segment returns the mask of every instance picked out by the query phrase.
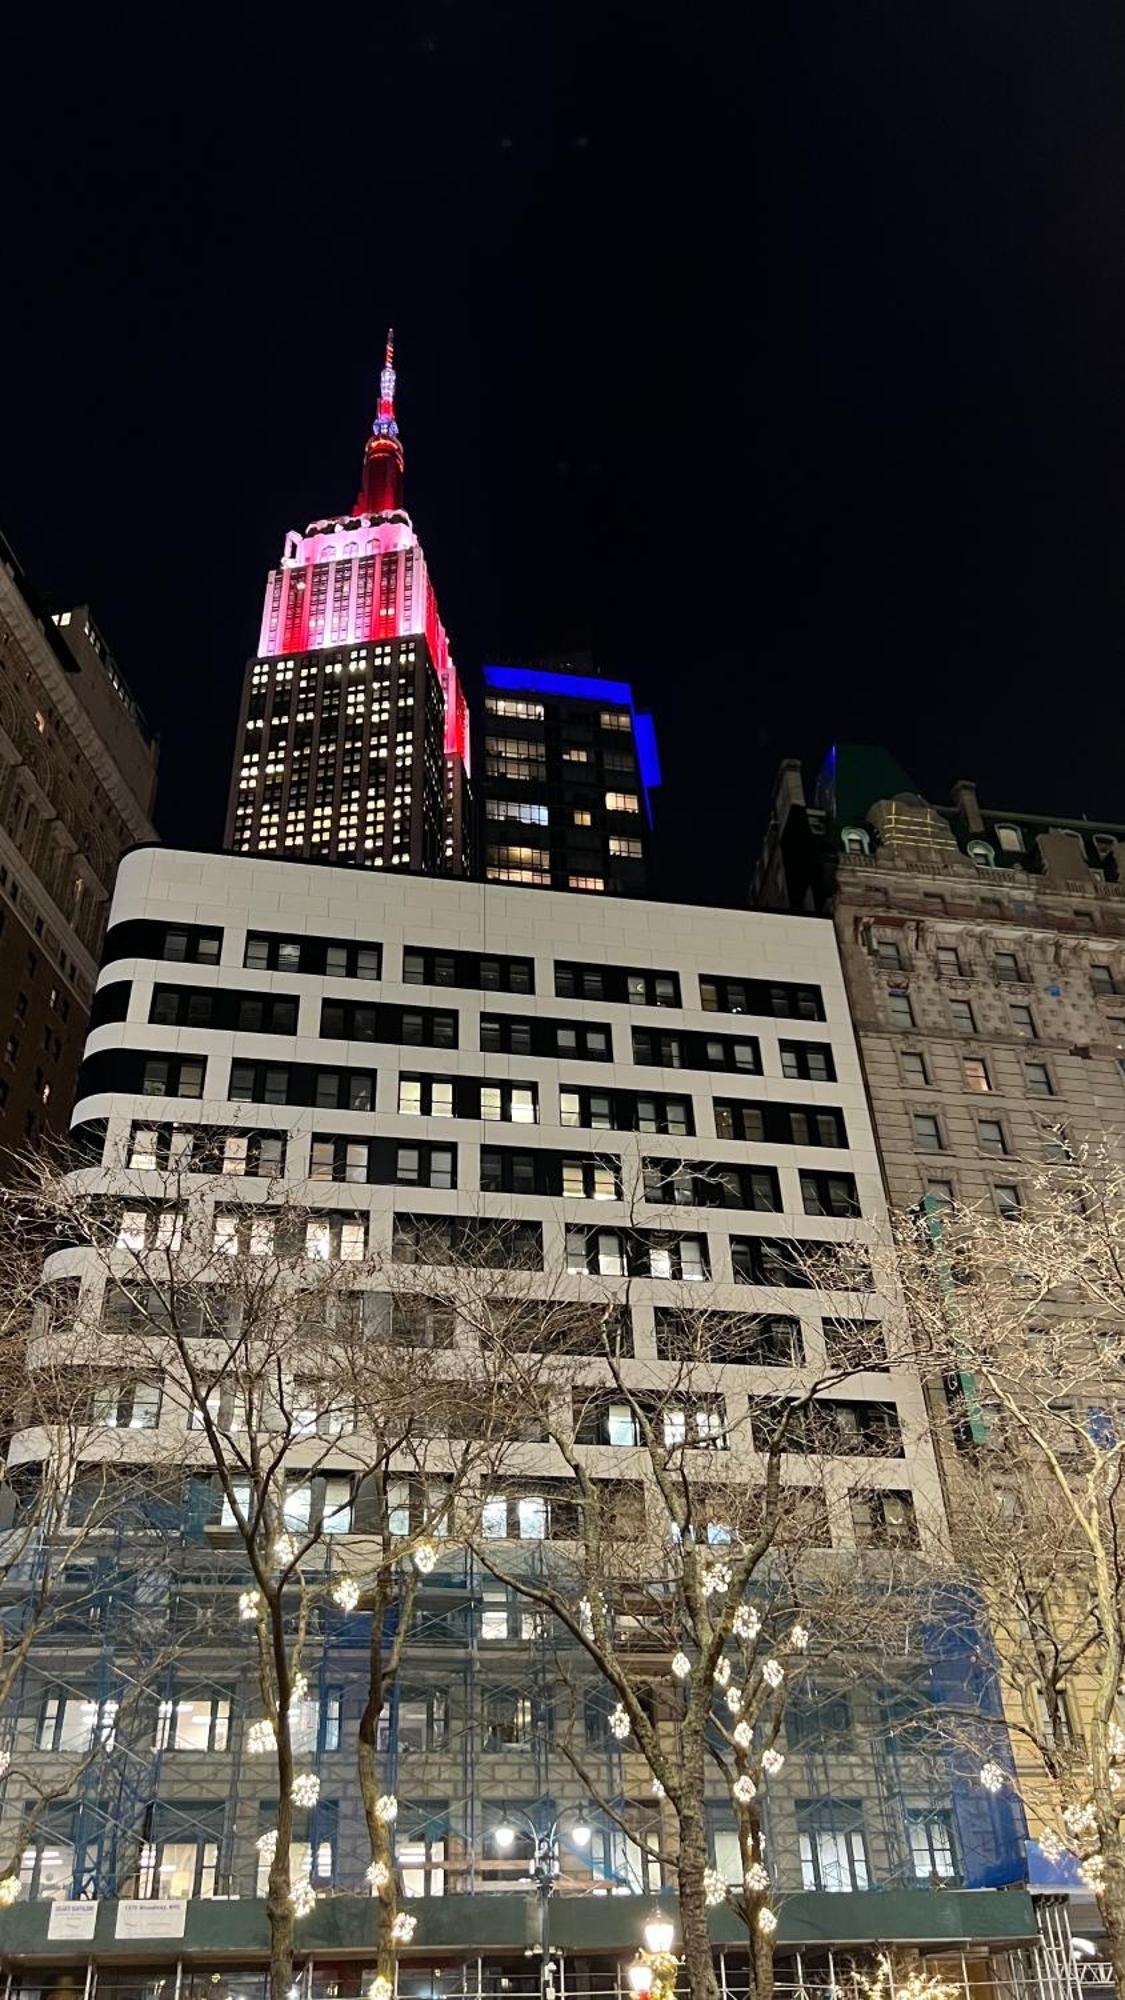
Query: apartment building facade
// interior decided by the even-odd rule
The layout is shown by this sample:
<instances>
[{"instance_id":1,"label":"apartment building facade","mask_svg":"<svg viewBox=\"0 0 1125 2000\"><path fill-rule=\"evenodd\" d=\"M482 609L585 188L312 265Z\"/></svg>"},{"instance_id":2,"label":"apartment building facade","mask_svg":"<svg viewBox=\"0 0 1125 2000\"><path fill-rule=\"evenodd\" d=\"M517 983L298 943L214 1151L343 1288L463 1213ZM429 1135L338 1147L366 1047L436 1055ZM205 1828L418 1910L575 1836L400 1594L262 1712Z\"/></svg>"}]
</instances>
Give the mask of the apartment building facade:
<instances>
[{"instance_id":1,"label":"apartment building facade","mask_svg":"<svg viewBox=\"0 0 1125 2000\"><path fill-rule=\"evenodd\" d=\"M243 857L142 849L121 866L75 1119L95 1186L121 1205L124 1244L161 1203L169 1157L193 1184L192 1133L228 1133L222 1172L203 1177L217 1254L234 1248L227 1220L232 1180L265 1225L280 1188L308 1206L305 1255L372 1259L387 1274L493 1220L519 1229L533 1283L557 1301L620 1296L627 1319L626 1379L658 1388L675 1374L660 1332L667 1312L753 1316L756 1341L719 1371L722 1417L700 1447L719 1460L726 1431L740 1438L722 1477L754 1483L753 1407L822 1362L841 1325L880 1323L895 1304L877 1263L845 1293L785 1281L784 1245L875 1244L885 1223L879 1168L832 925L815 919L596 899ZM549 1925L569 1983L589 1992L618 1981L662 1880L652 1853L664 1824L641 1757L607 1728L604 1692L521 1601L462 1549L449 1549L426 1581L380 1753L397 1800L396 1861L418 1927L399 1969L403 1992L540 1991L542 1968L526 1961L530 1850L497 1837L509 1819L545 1831L586 1804L593 1838L565 1848ZM151 1974L197 1980L201 1952L228 1977L257 1978L265 1942L260 1839L274 1811L262 1766L244 1754L253 1699L231 1575L213 1649L166 1696L176 1731L139 1722L129 1790L61 1800L22 1858L24 1901L0 1915L0 1953L110 1967L119 1937L142 1938ZM831 1948L897 1940L975 1954L1025 1948L1032 1934L1012 1811L894 1727L877 1671L864 1686L836 1687L825 1683L788 1725L788 1756L769 1801L769 1848L784 1901L781 1938L794 1980L831 1974ZM359 1805L346 1746L358 1696L355 1631L328 1618L318 1633L306 1747L321 1782L301 1834L320 1900L301 1937L312 1991L355 1992L372 1936ZM839 1383L868 1448L824 1467L824 1549L935 1547L944 1533L940 1490L920 1382L895 1362ZM11 1826L29 1770L48 1771L61 1729L107 1695L129 1639L95 1623L37 1651L7 1722L14 1750L0 1805L0 1833ZM573 1528L563 1463L531 1443L516 1486L483 1495L479 1535L534 1563ZM144 1421L169 1441L191 1494L182 1573L147 1601L146 1621L170 1617L172 1595L215 1584L191 1553L222 1530L222 1497L209 1482L200 1442L171 1402L153 1402ZM47 1275L78 1287L84 1313L103 1316L108 1273L92 1251L58 1251ZM613 1814L592 1807L556 1734L564 1685L576 1690L579 1740ZM638 1456L612 1409L585 1449L596 1475L621 1480ZM48 1905L95 1894L101 1908L87 1942L60 1953ZM737 1877L741 1866L720 1781L707 1802L712 1865ZM730 1916L716 1914L717 1940L748 1979ZM341 1487L339 1548L358 1530ZM800 1487L808 1466L792 1453L783 1478Z\"/></svg>"},{"instance_id":2,"label":"apartment building facade","mask_svg":"<svg viewBox=\"0 0 1125 2000\"><path fill-rule=\"evenodd\" d=\"M63 1135L69 1122L116 864L126 846L155 837L151 816L156 783L157 745L86 607L49 613L17 556L0 537L0 1126L0 1151L6 1156L45 1135Z\"/></svg>"}]
</instances>

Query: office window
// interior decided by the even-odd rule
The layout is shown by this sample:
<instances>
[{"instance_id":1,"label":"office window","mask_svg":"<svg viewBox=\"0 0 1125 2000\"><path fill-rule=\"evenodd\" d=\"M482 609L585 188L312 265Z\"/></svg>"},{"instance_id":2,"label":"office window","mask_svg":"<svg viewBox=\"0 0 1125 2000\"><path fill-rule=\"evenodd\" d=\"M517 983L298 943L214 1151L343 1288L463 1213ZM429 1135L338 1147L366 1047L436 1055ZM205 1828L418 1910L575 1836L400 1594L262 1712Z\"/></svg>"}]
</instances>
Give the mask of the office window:
<instances>
[{"instance_id":1,"label":"office window","mask_svg":"<svg viewBox=\"0 0 1125 2000\"><path fill-rule=\"evenodd\" d=\"M1103 963L1092 963L1090 967L1090 979L1092 992L1096 996L1117 994L1118 988L1111 966Z\"/></svg>"},{"instance_id":2,"label":"office window","mask_svg":"<svg viewBox=\"0 0 1125 2000\"><path fill-rule=\"evenodd\" d=\"M943 1809L907 1808L906 1819L914 1878L917 1882L930 1886L957 1882L960 1878L955 1853L951 1813Z\"/></svg>"},{"instance_id":3,"label":"office window","mask_svg":"<svg viewBox=\"0 0 1125 2000\"><path fill-rule=\"evenodd\" d=\"M1005 1156L1008 1150L1002 1124L998 1119L979 1119L978 1124L978 1139L981 1151L996 1156Z\"/></svg>"},{"instance_id":4,"label":"office window","mask_svg":"<svg viewBox=\"0 0 1125 2000\"><path fill-rule=\"evenodd\" d=\"M638 795L632 792L616 791L607 791L605 795L605 806L607 811L631 814L637 814L640 808Z\"/></svg>"},{"instance_id":5,"label":"office window","mask_svg":"<svg viewBox=\"0 0 1125 2000\"><path fill-rule=\"evenodd\" d=\"M962 1061L965 1086L967 1090L978 1093L989 1093L992 1088L989 1072L985 1060L979 1057L964 1057Z\"/></svg>"},{"instance_id":6,"label":"office window","mask_svg":"<svg viewBox=\"0 0 1125 2000\"><path fill-rule=\"evenodd\" d=\"M422 1077L401 1075L399 1079L398 1110L401 1115L440 1117L454 1116L453 1080L426 1076Z\"/></svg>"},{"instance_id":7,"label":"office window","mask_svg":"<svg viewBox=\"0 0 1125 2000\"><path fill-rule=\"evenodd\" d=\"M1036 1062L1030 1062L1025 1065L1025 1081L1028 1094L1040 1098L1054 1096L1054 1090L1047 1064Z\"/></svg>"},{"instance_id":8,"label":"office window","mask_svg":"<svg viewBox=\"0 0 1125 2000\"><path fill-rule=\"evenodd\" d=\"M89 1415L92 1424L121 1429L154 1429L158 1426L161 1403L161 1385L159 1380L122 1379L118 1377L107 1377L95 1381L91 1394Z\"/></svg>"},{"instance_id":9,"label":"office window","mask_svg":"<svg viewBox=\"0 0 1125 2000\"><path fill-rule=\"evenodd\" d=\"M865 1890L869 1887L869 1874L860 1802L825 1799L814 1802L797 1802L798 1837L803 1890L837 1893Z\"/></svg>"},{"instance_id":10,"label":"office window","mask_svg":"<svg viewBox=\"0 0 1125 2000\"><path fill-rule=\"evenodd\" d=\"M1009 951L997 951L993 957L993 967L996 978L1003 983L1019 983L1022 979L1022 972L1017 955Z\"/></svg>"},{"instance_id":11,"label":"office window","mask_svg":"<svg viewBox=\"0 0 1125 2000\"><path fill-rule=\"evenodd\" d=\"M147 1059L142 1069L141 1095L189 1098L202 1097L206 1065L204 1059L174 1058L160 1059Z\"/></svg>"},{"instance_id":12,"label":"office window","mask_svg":"<svg viewBox=\"0 0 1125 2000\"><path fill-rule=\"evenodd\" d=\"M1038 1039L1036 1026L1030 1007L1021 1003L1009 1003L1009 1015L1013 1029L1017 1034L1029 1039Z\"/></svg>"},{"instance_id":13,"label":"office window","mask_svg":"<svg viewBox=\"0 0 1125 2000\"><path fill-rule=\"evenodd\" d=\"M780 1041L778 1045L782 1074L786 1079L830 1082L835 1081L836 1074L830 1046L817 1043Z\"/></svg>"},{"instance_id":14,"label":"office window","mask_svg":"<svg viewBox=\"0 0 1125 2000\"><path fill-rule=\"evenodd\" d=\"M943 1150L943 1141L938 1119L935 1115L914 1113L912 1117L915 1144L918 1150L924 1152L934 1152Z\"/></svg>"},{"instance_id":15,"label":"office window","mask_svg":"<svg viewBox=\"0 0 1125 2000\"><path fill-rule=\"evenodd\" d=\"M206 1695L163 1700L159 1703L154 1748L158 1751L225 1751L228 1747L232 1703L229 1697Z\"/></svg>"},{"instance_id":16,"label":"office window","mask_svg":"<svg viewBox=\"0 0 1125 2000\"><path fill-rule=\"evenodd\" d=\"M858 1548L896 1547L901 1548L918 1548L918 1539L913 1500L911 1493L881 1490L853 1493L851 1500L852 1525Z\"/></svg>"},{"instance_id":17,"label":"office window","mask_svg":"<svg viewBox=\"0 0 1125 2000\"><path fill-rule=\"evenodd\" d=\"M952 1025L958 1032L976 1033L976 1025L973 1009L967 1000L949 1000L949 1012Z\"/></svg>"},{"instance_id":18,"label":"office window","mask_svg":"<svg viewBox=\"0 0 1125 2000\"><path fill-rule=\"evenodd\" d=\"M886 940L877 940L875 946L875 954L878 964L883 968L889 970L901 970L903 963L901 949L897 942Z\"/></svg>"},{"instance_id":19,"label":"office window","mask_svg":"<svg viewBox=\"0 0 1125 2000\"><path fill-rule=\"evenodd\" d=\"M861 1214L855 1180L851 1174L802 1171L799 1177L805 1214L844 1217L854 1217Z\"/></svg>"},{"instance_id":20,"label":"office window","mask_svg":"<svg viewBox=\"0 0 1125 2000\"><path fill-rule=\"evenodd\" d=\"M925 1059L922 1053L915 1051L902 1051L900 1058L904 1080L910 1085L929 1085L930 1079Z\"/></svg>"},{"instance_id":21,"label":"office window","mask_svg":"<svg viewBox=\"0 0 1125 2000\"><path fill-rule=\"evenodd\" d=\"M945 977L962 977L962 969L959 952L955 946L938 945L935 953L938 970Z\"/></svg>"},{"instance_id":22,"label":"office window","mask_svg":"<svg viewBox=\"0 0 1125 2000\"><path fill-rule=\"evenodd\" d=\"M888 1011L891 1024L901 1028L913 1028L915 1024L914 1014L909 994L900 990L889 990L888 995Z\"/></svg>"},{"instance_id":23,"label":"office window","mask_svg":"<svg viewBox=\"0 0 1125 2000\"><path fill-rule=\"evenodd\" d=\"M998 1214L1004 1220L1019 1220L1022 1208L1020 1190L1016 1184L996 1184L994 1188L994 1197Z\"/></svg>"}]
</instances>

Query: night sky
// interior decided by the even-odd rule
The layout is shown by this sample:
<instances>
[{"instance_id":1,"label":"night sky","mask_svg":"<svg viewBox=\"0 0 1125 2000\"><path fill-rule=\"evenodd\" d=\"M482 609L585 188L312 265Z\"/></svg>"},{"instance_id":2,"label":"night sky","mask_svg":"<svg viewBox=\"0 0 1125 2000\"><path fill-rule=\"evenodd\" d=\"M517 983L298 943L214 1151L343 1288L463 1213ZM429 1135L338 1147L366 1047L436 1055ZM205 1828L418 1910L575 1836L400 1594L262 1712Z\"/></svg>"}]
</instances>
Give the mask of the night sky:
<instances>
[{"instance_id":1,"label":"night sky","mask_svg":"<svg viewBox=\"0 0 1125 2000\"><path fill-rule=\"evenodd\" d=\"M173 843L219 844L242 667L255 644L264 580L289 528L351 505L375 402L384 327L395 323L408 492L463 680L473 693L480 664L584 648L655 710L666 776L658 802L665 890L691 899L742 902L776 764L786 754L815 763L834 736L886 742L932 796L971 775L992 805L1125 818L1120 772L1125 601L1125 14L1109 0L771 0L751 7L525 0L375 2L365 7L89 10L66 21L45 7L6 59L0 524L54 601L87 601L163 743L158 825Z\"/></svg>"}]
</instances>

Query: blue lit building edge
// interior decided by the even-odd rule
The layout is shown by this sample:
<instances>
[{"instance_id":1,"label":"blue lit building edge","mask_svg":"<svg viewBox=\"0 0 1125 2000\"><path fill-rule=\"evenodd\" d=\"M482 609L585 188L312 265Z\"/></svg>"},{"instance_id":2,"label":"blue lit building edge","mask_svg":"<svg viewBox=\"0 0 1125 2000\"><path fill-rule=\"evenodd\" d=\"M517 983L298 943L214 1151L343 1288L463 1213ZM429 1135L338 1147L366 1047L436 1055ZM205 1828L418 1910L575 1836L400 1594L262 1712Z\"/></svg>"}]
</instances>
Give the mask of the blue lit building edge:
<instances>
[{"instance_id":1,"label":"blue lit building edge","mask_svg":"<svg viewBox=\"0 0 1125 2000\"><path fill-rule=\"evenodd\" d=\"M484 686L499 692L537 693L547 697L559 697L608 703L628 708L632 717L634 738L647 819L652 825L652 814L649 793L660 786L662 780L653 719L650 713L637 713L630 684L598 677L538 669L486 665L483 669Z\"/></svg>"}]
</instances>

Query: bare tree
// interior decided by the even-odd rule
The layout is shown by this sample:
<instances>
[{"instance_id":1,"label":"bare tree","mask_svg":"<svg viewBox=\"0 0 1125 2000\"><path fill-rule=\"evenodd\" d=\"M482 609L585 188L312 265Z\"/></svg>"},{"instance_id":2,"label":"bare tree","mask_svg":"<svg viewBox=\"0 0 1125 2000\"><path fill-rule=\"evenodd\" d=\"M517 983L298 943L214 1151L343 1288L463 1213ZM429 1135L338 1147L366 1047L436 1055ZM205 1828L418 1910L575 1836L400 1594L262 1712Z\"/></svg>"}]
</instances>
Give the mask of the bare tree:
<instances>
[{"instance_id":1,"label":"bare tree","mask_svg":"<svg viewBox=\"0 0 1125 2000\"><path fill-rule=\"evenodd\" d=\"M164 1408L178 1419L172 1462L188 1461L210 1469L216 1500L211 1529L235 1545L245 1566L238 1613L253 1639L260 1713L250 1726L248 1749L273 1760L277 1782L277 1823L258 1842L267 1864L271 1994L284 2000L292 1986L295 1925L317 1901L311 1866L299 1858L298 1815L316 1806L320 1779L302 1764L299 1728L308 1692L310 1652L331 1606L369 1619L367 1688L356 1732L357 1769L370 1850L368 1878L379 1911L378 1991L393 1989L395 1952L412 1935L415 1920L399 1906L392 1831L398 1805L378 1784L378 1728L410 1631L418 1574L432 1566L437 1544L455 1534L458 1492L484 1454L494 1459L497 1427L467 1420L476 1397L496 1390L411 1343L400 1316L423 1298L411 1272L366 1255L364 1211L336 1213L298 1199L282 1183L248 1190L240 1178L202 1177L198 1147L187 1171L137 1177L135 1195L120 1177L110 1197L99 1182L41 1166L35 1195L41 1215L75 1244L97 1322L101 1355L120 1378L155 1378L163 1384Z\"/></svg>"},{"instance_id":2,"label":"bare tree","mask_svg":"<svg viewBox=\"0 0 1125 2000\"><path fill-rule=\"evenodd\" d=\"M1125 1732L1122 1709L1125 1662L1125 1431L1125 1172L1113 1147L1092 1146L1081 1154L1025 1175L1019 1205L1006 1195L1003 1214L978 1206L940 1209L902 1228L901 1265L918 1342L951 1413L946 1479L956 1559L967 1587L978 1586L992 1622L981 1671L1000 1695L1017 1750L1014 1774L990 1755L980 1771L986 1788L1017 1785L1041 1848L1050 1860L1072 1853L1100 1906L1118 1980L1125 1980L1125 1854L1120 1823L1125 1802Z\"/></svg>"},{"instance_id":3,"label":"bare tree","mask_svg":"<svg viewBox=\"0 0 1125 2000\"><path fill-rule=\"evenodd\" d=\"M535 1333L521 1340L510 1291L477 1283L462 1292L458 1306L505 1386L510 1422L545 1442L559 1471L564 1524L554 1527L550 1553L531 1566L505 1542L510 1531L485 1499L473 1546L490 1573L555 1619L596 1668L617 1700L608 1725L621 1742L635 1742L674 1821L674 1852L661 1857L675 1874L690 1991L701 2000L715 1995L707 1906L731 1899L747 1926L759 1995L771 1993L777 1897L763 1845L761 1794L785 1759L777 1745L788 1689L804 1673L816 1611L858 1584L865 1565L843 1555L825 1558L829 1517L846 1502L856 1474L844 1462L888 1447L878 1416L841 1439L848 1403L831 1404L826 1392L890 1360L885 1327L852 1329L847 1351L815 1362L759 1314L686 1307L663 1315L657 1377L631 1360L627 1244L621 1286L584 1286L582 1298L528 1297L523 1304ZM743 1878L733 1893L708 1858L705 1795L708 1768L720 1771L738 1831ZM793 1277L839 1294L842 1312L856 1283L872 1284L861 1253L844 1245L815 1252ZM730 1366L761 1368L761 1392L748 1403L722 1395ZM620 1815L572 1752L571 1761L606 1813ZM867 1581L861 1622L870 1648L878 1620ZM840 1651L844 1620L826 1618L824 1647ZM608 1457L592 1447L607 1441L630 1450L623 1476L619 1449Z\"/></svg>"}]
</instances>

